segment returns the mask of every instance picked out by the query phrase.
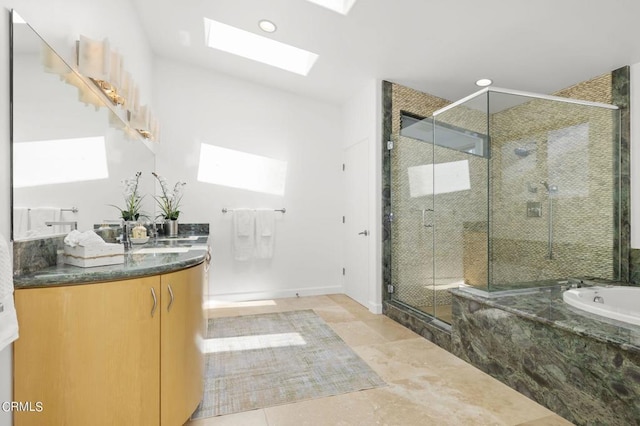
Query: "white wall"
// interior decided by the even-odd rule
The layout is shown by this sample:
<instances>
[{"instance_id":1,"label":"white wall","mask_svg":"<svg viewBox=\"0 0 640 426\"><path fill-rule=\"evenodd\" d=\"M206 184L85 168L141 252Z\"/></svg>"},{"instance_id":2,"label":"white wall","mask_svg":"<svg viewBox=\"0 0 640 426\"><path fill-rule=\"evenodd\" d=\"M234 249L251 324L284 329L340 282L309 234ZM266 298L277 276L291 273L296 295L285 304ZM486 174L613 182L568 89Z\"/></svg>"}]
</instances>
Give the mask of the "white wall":
<instances>
[{"instance_id":1,"label":"white wall","mask_svg":"<svg viewBox=\"0 0 640 426\"><path fill-rule=\"evenodd\" d=\"M342 111L344 119L343 150L354 144L364 140L369 141L369 228L370 232L369 245L369 275L367 308L373 313L382 313L382 275L381 258L382 254L381 215L381 157L382 89L382 81L370 78L343 106Z\"/></svg>"},{"instance_id":2,"label":"white wall","mask_svg":"<svg viewBox=\"0 0 640 426\"><path fill-rule=\"evenodd\" d=\"M640 110L640 64L634 64L630 68L631 111L635 112L631 116L631 128L630 139L631 161L630 165L631 171L631 210L630 214L631 236L631 248L640 249L640 113L636 112Z\"/></svg>"},{"instance_id":3,"label":"white wall","mask_svg":"<svg viewBox=\"0 0 640 426\"><path fill-rule=\"evenodd\" d=\"M210 224L213 257L209 293L217 299L232 300L246 300L264 297L281 297L342 292L341 273L341 197L340 180L342 121L340 107L247 82L225 75L157 58L154 69L154 100L162 127L161 143L157 152L157 171L172 184L178 180L187 182L180 219L183 223L201 222ZM201 143L213 145L288 162L285 196L271 195L196 181ZM232 213L222 214L222 207L286 208L286 214L277 213L275 251L272 260L236 261L232 258L231 245Z\"/></svg>"}]
</instances>

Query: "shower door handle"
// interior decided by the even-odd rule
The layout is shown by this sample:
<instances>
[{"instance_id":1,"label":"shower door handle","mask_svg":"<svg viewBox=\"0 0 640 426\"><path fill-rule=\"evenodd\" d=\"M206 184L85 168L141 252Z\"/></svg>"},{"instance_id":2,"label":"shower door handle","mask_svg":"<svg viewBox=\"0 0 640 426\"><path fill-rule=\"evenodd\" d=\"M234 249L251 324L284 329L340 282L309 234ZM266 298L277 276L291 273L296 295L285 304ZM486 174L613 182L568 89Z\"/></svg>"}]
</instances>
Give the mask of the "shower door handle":
<instances>
[{"instance_id":1,"label":"shower door handle","mask_svg":"<svg viewBox=\"0 0 640 426\"><path fill-rule=\"evenodd\" d=\"M366 230L363 231L358 233L358 235L361 235L368 236L368 231Z\"/></svg>"},{"instance_id":2,"label":"shower door handle","mask_svg":"<svg viewBox=\"0 0 640 426\"><path fill-rule=\"evenodd\" d=\"M426 228L434 227L430 224L426 224L426 212L433 212L433 209L422 209L422 226Z\"/></svg>"}]
</instances>

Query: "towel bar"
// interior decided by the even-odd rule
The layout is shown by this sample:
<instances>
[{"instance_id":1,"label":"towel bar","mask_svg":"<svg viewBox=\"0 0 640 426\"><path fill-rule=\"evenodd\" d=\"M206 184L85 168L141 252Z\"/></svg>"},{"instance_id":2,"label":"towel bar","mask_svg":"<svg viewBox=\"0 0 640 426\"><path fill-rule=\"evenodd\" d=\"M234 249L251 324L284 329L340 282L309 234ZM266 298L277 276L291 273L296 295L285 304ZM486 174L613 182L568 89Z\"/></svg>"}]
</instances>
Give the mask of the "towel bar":
<instances>
[{"instance_id":1,"label":"towel bar","mask_svg":"<svg viewBox=\"0 0 640 426\"><path fill-rule=\"evenodd\" d=\"M235 210L233 209L229 209L225 207L226 208L222 208L222 213L232 212ZM286 208L283 208L279 209L274 209L275 212L280 212L284 214L285 212L286 214ZM255 210L254 208L253 210Z\"/></svg>"},{"instance_id":2,"label":"towel bar","mask_svg":"<svg viewBox=\"0 0 640 426\"><path fill-rule=\"evenodd\" d=\"M60 211L69 211L75 213L77 213L79 211L77 207L74 207L70 208L61 208ZM33 208L28 208L27 211L31 211L32 209Z\"/></svg>"}]
</instances>

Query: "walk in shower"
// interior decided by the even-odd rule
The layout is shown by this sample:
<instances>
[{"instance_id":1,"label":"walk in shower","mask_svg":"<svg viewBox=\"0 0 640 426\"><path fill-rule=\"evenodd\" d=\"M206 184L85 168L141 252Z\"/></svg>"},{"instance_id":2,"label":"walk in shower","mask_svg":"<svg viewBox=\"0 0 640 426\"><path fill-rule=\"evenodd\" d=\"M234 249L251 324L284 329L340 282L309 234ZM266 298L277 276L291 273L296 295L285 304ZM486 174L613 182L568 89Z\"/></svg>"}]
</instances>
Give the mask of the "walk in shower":
<instances>
[{"instance_id":1,"label":"walk in shower","mask_svg":"<svg viewBox=\"0 0 640 426\"><path fill-rule=\"evenodd\" d=\"M393 134L390 146L390 222L392 299L446 322L451 322L451 297L448 289L462 286L492 294L497 291L545 286L574 277L620 278L619 203L620 198L619 111L615 106L489 87L439 110L428 118L401 111L400 131Z\"/></svg>"}]
</instances>

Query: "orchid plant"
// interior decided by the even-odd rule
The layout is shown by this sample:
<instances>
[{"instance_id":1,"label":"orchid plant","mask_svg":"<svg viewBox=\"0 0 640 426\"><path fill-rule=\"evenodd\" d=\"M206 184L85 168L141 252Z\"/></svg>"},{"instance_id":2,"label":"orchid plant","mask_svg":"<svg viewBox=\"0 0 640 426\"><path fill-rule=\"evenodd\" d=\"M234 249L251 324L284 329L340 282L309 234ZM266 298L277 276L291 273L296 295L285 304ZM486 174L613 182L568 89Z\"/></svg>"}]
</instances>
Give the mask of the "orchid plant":
<instances>
[{"instance_id":1,"label":"orchid plant","mask_svg":"<svg viewBox=\"0 0 640 426\"><path fill-rule=\"evenodd\" d=\"M133 178L123 179L121 182L124 188L123 192L125 203L125 209L115 205L111 205L120 211L122 219L126 221L131 221L138 220L141 215L144 216L141 212L141 203L144 196L139 195L138 191L139 181L142 172L138 171Z\"/></svg>"},{"instance_id":2,"label":"orchid plant","mask_svg":"<svg viewBox=\"0 0 640 426\"><path fill-rule=\"evenodd\" d=\"M183 187L187 183L178 181L170 192L167 182L165 178L152 171L153 176L157 179L161 187L162 195L154 198L158 204L162 213L159 216L163 217L168 220L177 220L180 213L179 207L183 195L182 191Z\"/></svg>"}]
</instances>

